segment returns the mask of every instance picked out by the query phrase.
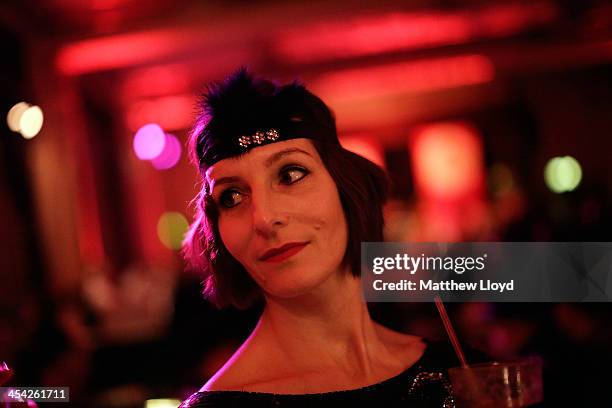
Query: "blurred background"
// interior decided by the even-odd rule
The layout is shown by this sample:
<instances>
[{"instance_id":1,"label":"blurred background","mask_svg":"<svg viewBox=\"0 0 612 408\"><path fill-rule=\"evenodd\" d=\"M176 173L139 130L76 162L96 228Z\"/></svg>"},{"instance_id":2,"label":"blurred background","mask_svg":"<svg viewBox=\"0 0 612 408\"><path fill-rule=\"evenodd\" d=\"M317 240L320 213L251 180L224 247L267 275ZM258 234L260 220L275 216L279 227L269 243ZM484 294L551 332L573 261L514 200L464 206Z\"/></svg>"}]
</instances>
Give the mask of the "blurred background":
<instances>
[{"instance_id":1,"label":"blurred background","mask_svg":"<svg viewBox=\"0 0 612 408\"><path fill-rule=\"evenodd\" d=\"M474 0L355 1L25 0L7 0L0 5L1 79L0 113L7 118L0 127L0 358L15 370L10 384L24 386L68 386L74 406L111 407L171 407L200 387L250 332L260 310L218 311L201 298L199 277L184 271L178 248L192 213L191 200L197 192L198 174L184 153L197 95L208 81L221 79L240 65L282 82L299 79L334 109L343 145L385 167L393 182L392 198L386 208L388 241L610 241L612 177L612 3L593 0L492 1ZM501 360L534 353L544 356L546 406L603 406L612 377L611 304L501 304L469 303L448 305L463 342ZM373 317L396 329L433 338L445 337L433 304L371 304Z\"/></svg>"}]
</instances>

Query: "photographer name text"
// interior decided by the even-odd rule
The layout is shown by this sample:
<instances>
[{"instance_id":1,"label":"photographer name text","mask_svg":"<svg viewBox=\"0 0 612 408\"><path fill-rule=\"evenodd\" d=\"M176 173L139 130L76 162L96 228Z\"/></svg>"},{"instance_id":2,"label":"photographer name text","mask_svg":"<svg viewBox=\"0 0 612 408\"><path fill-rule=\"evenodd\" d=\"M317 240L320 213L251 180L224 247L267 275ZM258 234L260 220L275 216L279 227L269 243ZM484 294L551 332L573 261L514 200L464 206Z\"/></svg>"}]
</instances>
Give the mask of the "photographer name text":
<instances>
[{"instance_id":1,"label":"photographer name text","mask_svg":"<svg viewBox=\"0 0 612 408\"><path fill-rule=\"evenodd\" d=\"M394 282L387 282L379 279L373 281L373 288L377 291L488 291L501 293L514 290L514 280L504 281L481 280L478 282L457 282L453 280L438 281L421 279L417 282L405 279Z\"/></svg>"}]
</instances>

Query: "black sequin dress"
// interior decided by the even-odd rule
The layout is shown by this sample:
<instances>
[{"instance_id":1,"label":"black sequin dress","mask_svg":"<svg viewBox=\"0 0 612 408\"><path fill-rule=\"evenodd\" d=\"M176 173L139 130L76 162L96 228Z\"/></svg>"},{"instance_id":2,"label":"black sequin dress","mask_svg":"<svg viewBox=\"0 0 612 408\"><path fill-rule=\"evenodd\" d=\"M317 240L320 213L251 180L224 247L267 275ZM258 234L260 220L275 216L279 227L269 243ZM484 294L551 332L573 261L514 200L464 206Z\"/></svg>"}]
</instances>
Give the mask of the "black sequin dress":
<instances>
[{"instance_id":1,"label":"black sequin dress","mask_svg":"<svg viewBox=\"0 0 612 408\"><path fill-rule=\"evenodd\" d=\"M313 407L317 408L362 406L369 407L442 408L455 407L451 388L446 371L449 367L458 366L459 362L451 347L445 343L432 342L426 341L427 347L419 360L403 372L393 377L378 383L357 389L320 393L300 394L281 394L240 391L214 391L196 392L181 404L179 408L210 408L249 407L253 408L274 407L284 408ZM473 363L485 361L485 356L480 353L469 353Z\"/></svg>"}]
</instances>

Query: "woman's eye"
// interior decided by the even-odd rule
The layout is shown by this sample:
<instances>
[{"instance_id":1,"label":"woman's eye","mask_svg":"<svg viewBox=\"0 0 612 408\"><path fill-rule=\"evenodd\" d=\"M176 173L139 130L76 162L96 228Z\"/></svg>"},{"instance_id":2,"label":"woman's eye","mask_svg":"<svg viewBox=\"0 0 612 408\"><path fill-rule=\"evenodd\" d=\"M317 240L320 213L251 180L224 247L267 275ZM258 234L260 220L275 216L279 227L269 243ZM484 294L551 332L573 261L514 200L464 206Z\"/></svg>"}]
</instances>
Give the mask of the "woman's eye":
<instances>
[{"instance_id":1,"label":"woman's eye","mask_svg":"<svg viewBox=\"0 0 612 408\"><path fill-rule=\"evenodd\" d=\"M309 173L306 169L299 167L290 167L283 170L280 175L281 183L289 185L294 183L300 180L305 177Z\"/></svg>"},{"instance_id":2,"label":"woman's eye","mask_svg":"<svg viewBox=\"0 0 612 408\"><path fill-rule=\"evenodd\" d=\"M241 193L236 190L226 190L221 194L219 199L220 205L226 208L232 208L238 204L242 201L242 197Z\"/></svg>"}]
</instances>

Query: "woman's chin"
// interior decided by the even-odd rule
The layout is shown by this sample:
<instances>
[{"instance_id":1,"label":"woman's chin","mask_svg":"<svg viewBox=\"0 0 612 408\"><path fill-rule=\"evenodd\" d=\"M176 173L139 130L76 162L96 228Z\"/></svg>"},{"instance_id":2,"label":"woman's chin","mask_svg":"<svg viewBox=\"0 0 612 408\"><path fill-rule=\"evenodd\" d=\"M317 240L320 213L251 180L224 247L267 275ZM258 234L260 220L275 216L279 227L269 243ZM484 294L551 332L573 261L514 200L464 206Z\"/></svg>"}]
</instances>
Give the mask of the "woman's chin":
<instances>
[{"instance_id":1,"label":"woman's chin","mask_svg":"<svg viewBox=\"0 0 612 408\"><path fill-rule=\"evenodd\" d=\"M314 275L310 271L304 274L296 273L283 273L276 275L268 275L265 280L261 285L264 292L270 296L283 299L289 299L313 293L325 282L328 276L322 275Z\"/></svg>"}]
</instances>

